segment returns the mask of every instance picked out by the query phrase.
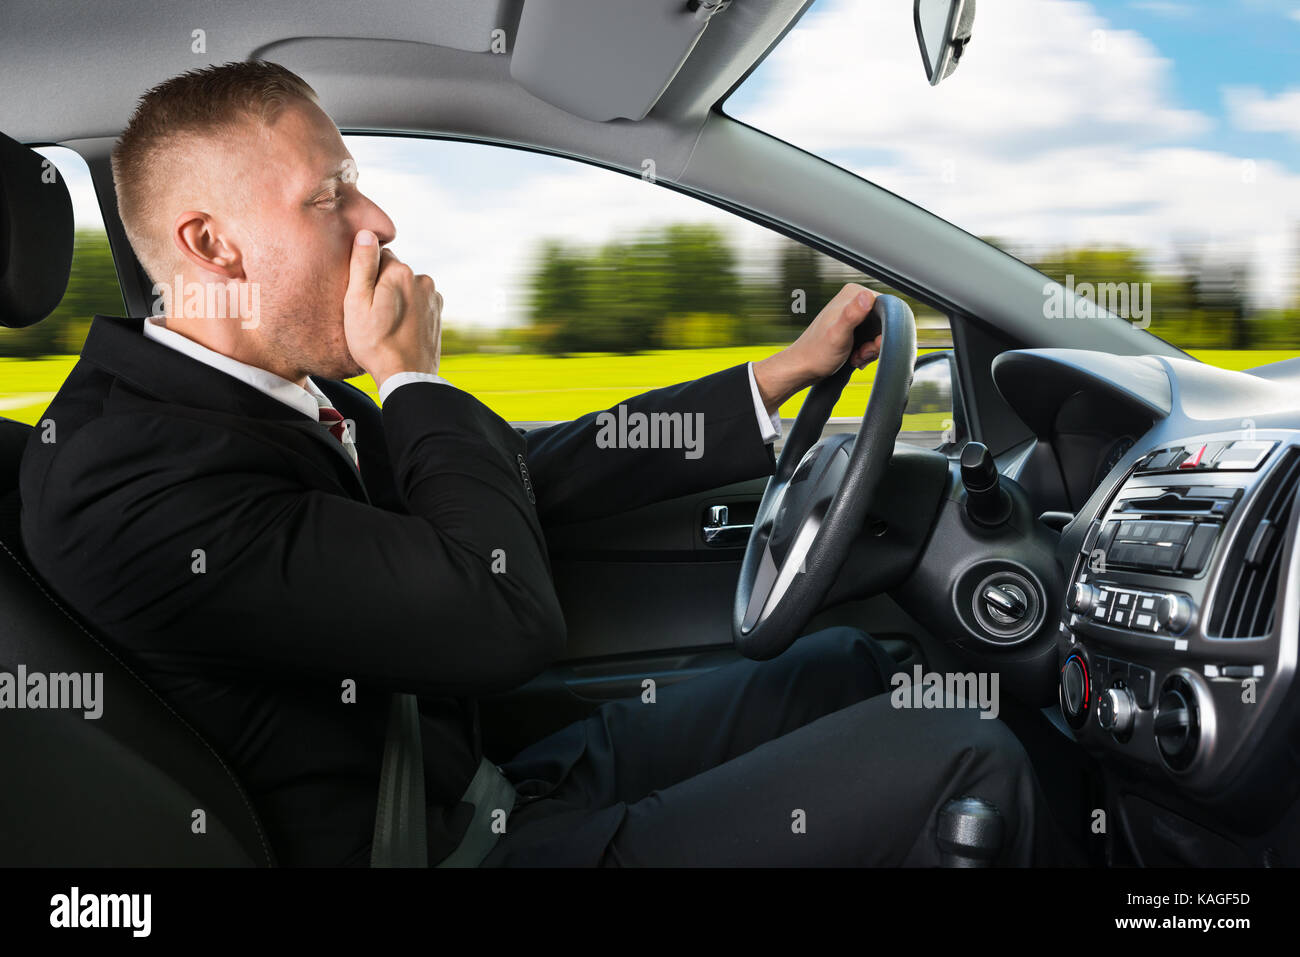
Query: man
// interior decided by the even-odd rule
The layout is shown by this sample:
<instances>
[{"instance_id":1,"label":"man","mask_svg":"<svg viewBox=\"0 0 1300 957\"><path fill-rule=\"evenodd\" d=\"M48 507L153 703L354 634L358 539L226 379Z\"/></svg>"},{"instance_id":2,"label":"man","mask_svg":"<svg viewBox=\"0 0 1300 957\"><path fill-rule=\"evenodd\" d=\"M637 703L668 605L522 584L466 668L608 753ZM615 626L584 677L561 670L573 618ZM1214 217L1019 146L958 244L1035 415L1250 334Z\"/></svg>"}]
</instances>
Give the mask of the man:
<instances>
[{"instance_id":1,"label":"man","mask_svg":"<svg viewBox=\"0 0 1300 957\"><path fill-rule=\"evenodd\" d=\"M139 321L96 317L79 362L44 417L54 430L32 440L22 467L23 537L37 571L231 761L254 800L281 864L366 865L370 857L388 700L394 690L419 695L431 864L446 860L485 819L465 789L484 765L475 698L523 684L563 653L566 626L550 578L546 524L589 518L771 472L779 405L847 360L861 368L879 353L879 338L850 354L853 330L874 302L869 290L846 285L792 346L769 358L628 400L629 410L703 414L705 454L692 460L673 450L597 449L595 415L523 435L439 375L441 294L386 248L397 233L389 217L358 190L354 164L336 128L303 80L276 64L252 61L189 72L146 93L113 153L120 216L140 261L162 291L161 315ZM928 863L934 855L933 818L943 799L970 791L995 802L1010 822L1005 861L1029 864L1043 817L1022 749L1002 726L964 714L908 714L888 707L889 658L864 634L841 628L806 638L775 662L743 663L662 691L654 707L619 701L520 753L502 769L518 794L484 863ZM365 373L377 384L383 410L341 379Z\"/></svg>"}]
</instances>

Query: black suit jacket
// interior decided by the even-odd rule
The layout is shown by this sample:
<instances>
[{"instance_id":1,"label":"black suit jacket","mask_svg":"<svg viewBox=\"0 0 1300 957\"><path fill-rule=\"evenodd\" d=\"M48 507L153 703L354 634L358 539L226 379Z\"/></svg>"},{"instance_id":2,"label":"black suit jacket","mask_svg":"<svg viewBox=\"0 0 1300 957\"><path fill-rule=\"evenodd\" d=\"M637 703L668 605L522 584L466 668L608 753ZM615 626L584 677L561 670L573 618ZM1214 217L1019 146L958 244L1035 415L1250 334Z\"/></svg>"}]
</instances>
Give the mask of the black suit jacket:
<instances>
[{"instance_id":1,"label":"black suit jacket","mask_svg":"<svg viewBox=\"0 0 1300 957\"><path fill-rule=\"evenodd\" d=\"M30 440L22 465L23 539L34 567L66 602L122 653L230 762L246 786L282 864L366 865L370 854L388 694L396 690L420 695L432 864L453 850L473 810L459 799L482 756L475 696L511 689L536 675L565 651L565 623L551 580L545 524L607 515L665 498L770 473L773 450L761 442L744 365L626 400L629 410L704 413L704 455L688 460L682 450L597 448L595 415L524 434L458 388L432 383L405 384L380 408L344 381L315 380L344 416L354 420L360 475L343 449L320 425L252 387L143 336L141 320L96 316L79 360Z\"/></svg>"}]
</instances>

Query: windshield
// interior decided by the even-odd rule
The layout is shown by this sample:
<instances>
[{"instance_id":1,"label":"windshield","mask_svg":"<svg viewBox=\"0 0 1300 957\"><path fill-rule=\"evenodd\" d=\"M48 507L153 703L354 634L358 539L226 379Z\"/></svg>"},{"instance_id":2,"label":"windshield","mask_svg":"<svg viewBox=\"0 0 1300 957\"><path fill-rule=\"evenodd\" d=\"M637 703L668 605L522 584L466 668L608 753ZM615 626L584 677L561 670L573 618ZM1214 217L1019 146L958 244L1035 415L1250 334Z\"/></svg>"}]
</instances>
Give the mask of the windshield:
<instances>
[{"instance_id":1,"label":"windshield","mask_svg":"<svg viewBox=\"0 0 1300 957\"><path fill-rule=\"evenodd\" d=\"M1234 3L1008 0L978 3L972 38L956 71L935 88L928 85L914 31L911 4L819 0L723 105L729 115L836 163L995 244L1069 286L1117 282L1148 294L1124 318L1185 349L1300 350L1297 275L1300 271L1300 79L1295 66L1300 43L1300 1Z\"/></svg>"}]
</instances>

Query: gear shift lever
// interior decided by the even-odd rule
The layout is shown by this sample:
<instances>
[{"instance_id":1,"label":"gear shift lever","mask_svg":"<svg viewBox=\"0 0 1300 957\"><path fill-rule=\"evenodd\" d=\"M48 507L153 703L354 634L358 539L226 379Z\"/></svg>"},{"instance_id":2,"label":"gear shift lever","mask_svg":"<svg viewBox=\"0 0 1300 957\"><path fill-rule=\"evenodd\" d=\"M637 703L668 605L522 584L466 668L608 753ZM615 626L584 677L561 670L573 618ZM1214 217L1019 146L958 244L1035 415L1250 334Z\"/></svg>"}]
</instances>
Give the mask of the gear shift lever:
<instances>
[{"instance_id":1,"label":"gear shift lever","mask_svg":"<svg viewBox=\"0 0 1300 957\"><path fill-rule=\"evenodd\" d=\"M988 448L980 442L969 441L964 448L960 460L961 479L966 492L966 513L978 525L991 528L1001 525L1010 518L1012 511L1012 502L1005 489L1001 488L1000 477L996 464Z\"/></svg>"},{"instance_id":2,"label":"gear shift lever","mask_svg":"<svg viewBox=\"0 0 1300 957\"><path fill-rule=\"evenodd\" d=\"M962 868L991 867L1001 852L1004 826L1002 818L994 805L977 797L964 796L949 801L939 813L937 840L940 852L941 866Z\"/></svg>"}]
</instances>

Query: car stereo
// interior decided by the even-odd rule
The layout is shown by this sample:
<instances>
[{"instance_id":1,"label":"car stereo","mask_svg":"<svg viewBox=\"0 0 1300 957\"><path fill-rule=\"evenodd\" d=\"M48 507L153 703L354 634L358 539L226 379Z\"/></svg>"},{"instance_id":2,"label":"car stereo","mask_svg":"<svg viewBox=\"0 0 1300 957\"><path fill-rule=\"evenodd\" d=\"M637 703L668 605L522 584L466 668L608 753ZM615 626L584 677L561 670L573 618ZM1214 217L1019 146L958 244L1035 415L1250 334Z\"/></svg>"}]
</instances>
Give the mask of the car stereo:
<instances>
[{"instance_id":1,"label":"car stereo","mask_svg":"<svg viewBox=\"0 0 1300 957\"><path fill-rule=\"evenodd\" d=\"M1059 623L1060 701L1063 715L1086 747L1159 768L1193 788L1211 789L1225 780L1276 711L1296 669L1298 604L1285 585L1300 580L1300 556L1296 528L1300 515L1300 431L1267 430L1243 439L1220 433L1150 450L1138 460L1092 520L1074 562Z\"/></svg>"}]
</instances>

